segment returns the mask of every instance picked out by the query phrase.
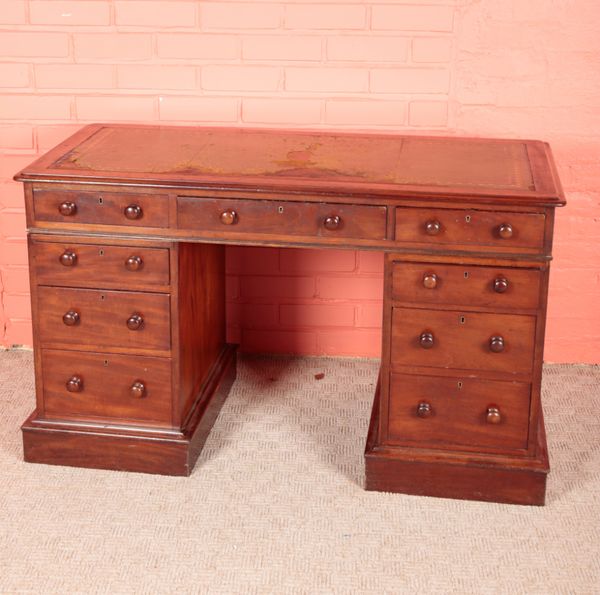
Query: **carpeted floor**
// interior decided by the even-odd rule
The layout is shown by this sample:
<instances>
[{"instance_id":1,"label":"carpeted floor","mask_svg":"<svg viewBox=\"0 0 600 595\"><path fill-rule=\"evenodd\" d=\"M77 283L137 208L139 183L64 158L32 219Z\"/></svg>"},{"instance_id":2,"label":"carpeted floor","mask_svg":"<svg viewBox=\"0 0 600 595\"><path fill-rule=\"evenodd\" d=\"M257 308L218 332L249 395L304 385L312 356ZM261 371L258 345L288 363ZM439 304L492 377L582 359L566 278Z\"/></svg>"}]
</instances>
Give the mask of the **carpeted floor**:
<instances>
[{"instance_id":1,"label":"carpeted floor","mask_svg":"<svg viewBox=\"0 0 600 595\"><path fill-rule=\"evenodd\" d=\"M552 467L546 508L523 507L363 492L363 450L378 364L373 360L318 358L245 358L240 361L238 379L190 479L25 464L22 460L19 426L34 406L31 352L0 352L0 594L15 593L251 593L423 593L592 594L600 591L600 367L547 365L544 377L544 404Z\"/></svg>"}]
</instances>

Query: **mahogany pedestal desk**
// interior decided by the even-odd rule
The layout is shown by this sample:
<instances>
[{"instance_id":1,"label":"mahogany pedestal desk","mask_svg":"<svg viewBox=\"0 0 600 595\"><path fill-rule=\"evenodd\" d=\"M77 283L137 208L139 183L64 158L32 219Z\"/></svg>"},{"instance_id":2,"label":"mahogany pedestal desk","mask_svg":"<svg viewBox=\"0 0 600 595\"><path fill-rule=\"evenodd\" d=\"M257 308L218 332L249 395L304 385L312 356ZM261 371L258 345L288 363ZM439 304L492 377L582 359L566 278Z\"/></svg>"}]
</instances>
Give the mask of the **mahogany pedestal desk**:
<instances>
[{"instance_id":1,"label":"mahogany pedestal desk","mask_svg":"<svg viewBox=\"0 0 600 595\"><path fill-rule=\"evenodd\" d=\"M90 125L15 176L24 183L28 229L37 407L22 427L26 461L174 475L189 475L235 377L235 347L225 342L224 248L226 244L360 249L385 251L382 362L365 452L366 489L523 504L543 504L549 468L540 395L547 292L555 207L566 204L547 143L535 141L478 139L247 129Z\"/></svg>"}]
</instances>

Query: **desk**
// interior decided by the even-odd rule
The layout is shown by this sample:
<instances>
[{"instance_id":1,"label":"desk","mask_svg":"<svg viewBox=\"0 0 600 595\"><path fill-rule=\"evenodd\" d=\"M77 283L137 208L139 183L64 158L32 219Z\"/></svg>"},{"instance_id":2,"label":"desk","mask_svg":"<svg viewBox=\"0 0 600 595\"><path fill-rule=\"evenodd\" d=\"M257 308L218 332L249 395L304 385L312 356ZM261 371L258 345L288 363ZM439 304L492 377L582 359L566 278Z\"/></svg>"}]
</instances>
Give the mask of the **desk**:
<instances>
[{"instance_id":1,"label":"desk","mask_svg":"<svg viewBox=\"0 0 600 595\"><path fill-rule=\"evenodd\" d=\"M382 363L365 451L366 489L514 503L543 504L549 467L540 396L547 291L555 207L566 204L547 143L535 141L500 140L245 129L94 125L84 128L14 177L24 183L29 243L37 408L22 426L26 461L176 475L189 475L235 377L235 347L225 342L224 244L385 250Z\"/></svg>"}]
</instances>

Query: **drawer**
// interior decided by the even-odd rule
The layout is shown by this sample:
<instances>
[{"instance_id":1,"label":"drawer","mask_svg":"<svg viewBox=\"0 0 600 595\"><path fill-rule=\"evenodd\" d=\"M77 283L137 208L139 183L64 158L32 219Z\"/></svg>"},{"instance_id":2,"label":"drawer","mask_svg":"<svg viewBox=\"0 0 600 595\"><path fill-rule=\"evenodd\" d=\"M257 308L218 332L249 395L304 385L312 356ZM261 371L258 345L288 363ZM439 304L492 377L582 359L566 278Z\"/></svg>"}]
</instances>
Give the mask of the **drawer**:
<instances>
[{"instance_id":1,"label":"drawer","mask_svg":"<svg viewBox=\"0 0 600 595\"><path fill-rule=\"evenodd\" d=\"M30 261L35 270L37 282L44 285L73 286L87 286L113 288L157 287L169 285L170 280L169 269L169 250L165 248L154 248L131 246L120 246L70 243L44 242L32 240L30 246Z\"/></svg>"},{"instance_id":2,"label":"drawer","mask_svg":"<svg viewBox=\"0 0 600 595\"><path fill-rule=\"evenodd\" d=\"M152 422L163 425L171 425L171 359L58 350L42 350L43 388L44 411L46 416L63 419L72 417L108 420Z\"/></svg>"},{"instance_id":3,"label":"drawer","mask_svg":"<svg viewBox=\"0 0 600 595\"><path fill-rule=\"evenodd\" d=\"M136 292L57 288L41 286L37 290L38 298L37 311L39 335L42 345L55 344L66 344L74 346L96 346L100 348L116 347L137 350L170 350L170 322L169 295Z\"/></svg>"},{"instance_id":4,"label":"drawer","mask_svg":"<svg viewBox=\"0 0 600 595\"><path fill-rule=\"evenodd\" d=\"M191 197L178 197L178 228L215 232L304 236L324 238L347 238L381 240L386 238L386 207L340 204L266 201L262 200L210 199Z\"/></svg>"},{"instance_id":5,"label":"drawer","mask_svg":"<svg viewBox=\"0 0 600 595\"><path fill-rule=\"evenodd\" d=\"M501 310L510 309L536 309L539 301L541 272L537 269L510 268L414 262L394 262L392 266L392 299L399 301L420 304L437 304L460 305L472 307L489 307Z\"/></svg>"},{"instance_id":6,"label":"drawer","mask_svg":"<svg viewBox=\"0 0 600 595\"><path fill-rule=\"evenodd\" d=\"M527 449L530 400L530 385L526 383L486 380L470 378L422 376L399 374L392 374L390 381L389 414L389 441L393 443L434 448L451 446L462 447L504 449Z\"/></svg>"},{"instance_id":7,"label":"drawer","mask_svg":"<svg viewBox=\"0 0 600 595\"><path fill-rule=\"evenodd\" d=\"M499 249L513 249L517 248L534 249L540 252L543 247L545 220L544 214L469 210L414 208L397 207L396 212L395 241L402 242L434 245L474 245L493 246Z\"/></svg>"},{"instance_id":8,"label":"drawer","mask_svg":"<svg viewBox=\"0 0 600 595\"><path fill-rule=\"evenodd\" d=\"M428 310L424 309L393 308L392 323L391 354L392 369L401 366L417 366L481 370L526 374L532 371L535 339L535 316Z\"/></svg>"},{"instance_id":9,"label":"drawer","mask_svg":"<svg viewBox=\"0 0 600 595\"><path fill-rule=\"evenodd\" d=\"M92 224L164 228L169 228L169 216L168 197L165 195L106 192L83 192L52 190L34 190L33 198L34 210L34 216L37 221L57 222L71 224Z\"/></svg>"}]
</instances>

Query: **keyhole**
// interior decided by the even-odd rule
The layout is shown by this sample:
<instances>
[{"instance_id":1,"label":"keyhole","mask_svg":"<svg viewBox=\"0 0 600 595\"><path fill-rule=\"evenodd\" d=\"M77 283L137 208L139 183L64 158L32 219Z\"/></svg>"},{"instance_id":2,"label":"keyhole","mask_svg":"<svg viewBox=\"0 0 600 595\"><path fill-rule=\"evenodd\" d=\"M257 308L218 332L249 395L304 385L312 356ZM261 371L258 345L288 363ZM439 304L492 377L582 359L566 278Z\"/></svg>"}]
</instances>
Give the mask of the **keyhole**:
<instances>
[{"instance_id":1,"label":"keyhole","mask_svg":"<svg viewBox=\"0 0 600 595\"><path fill-rule=\"evenodd\" d=\"M458 381L457 383L457 387L460 391L462 389L463 383L462 381Z\"/></svg>"},{"instance_id":2,"label":"keyhole","mask_svg":"<svg viewBox=\"0 0 600 595\"><path fill-rule=\"evenodd\" d=\"M460 316L459 319L460 324L465 324L466 320L465 316Z\"/></svg>"},{"instance_id":3,"label":"keyhole","mask_svg":"<svg viewBox=\"0 0 600 595\"><path fill-rule=\"evenodd\" d=\"M467 279L468 279L470 274L468 273L470 272L466 271L464 273L464 278Z\"/></svg>"},{"instance_id":4,"label":"keyhole","mask_svg":"<svg viewBox=\"0 0 600 595\"><path fill-rule=\"evenodd\" d=\"M103 363L103 364L106 368L109 364L108 360L105 359Z\"/></svg>"},{"instance_id":5,"label":"keyhole","mask_svg":"<svg viewBox=\"0 0 600 595\"><path fill-rule=\"evenodd\" d=\"M103 197L99 197L98 200L98 204L101 205L103 204Z\"/></svg>"},{"instance_id":6,"label":"keyhole","mask_svg":"<svg viewBox=\"0 0 600 595\"><path fill-rule=\"evenodd\" d=\"M101 249L99 251L99 256L104 256L104 251L105 250Z\"/></svg>"},{"instance_id":7,"label":"keyhole","mask_svg":"<svg viewBox=\"0 0 600 595\"><path fill-rule=\"evenodd\" d=\"M471 221L471 217L470 215L466 215L465 217L465 221L466 223L470 223Z\"/></svg>"},{"instance_id":8,"label":"keyhole","mask_svg":"<svg viewBox=\"0 0 600 595\"><path fill-rule=\"evenodd\" d=\"M278 213L281 214L284 212L284 207L282 206L278 206Z\"/></svg>"},{"instance_id":9,"label":"keyhole","mask_svg":"<svg viewBox=\"0 0 600 595\"><path fill-rule=\"evenodd\" d=\"M104 301L105 300L105 296L103 293L100 297L101 301Z\"/></svg>"}]
</instances>

